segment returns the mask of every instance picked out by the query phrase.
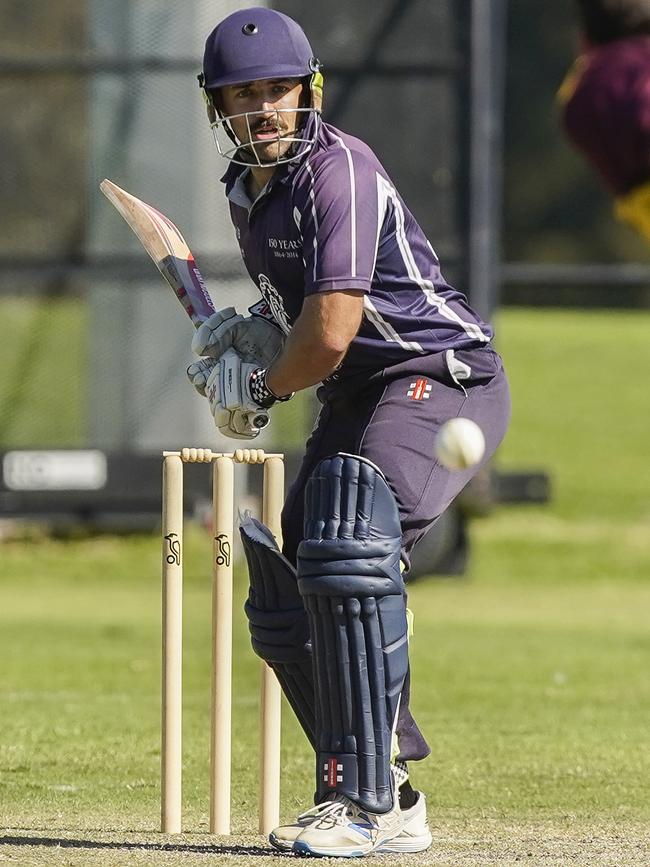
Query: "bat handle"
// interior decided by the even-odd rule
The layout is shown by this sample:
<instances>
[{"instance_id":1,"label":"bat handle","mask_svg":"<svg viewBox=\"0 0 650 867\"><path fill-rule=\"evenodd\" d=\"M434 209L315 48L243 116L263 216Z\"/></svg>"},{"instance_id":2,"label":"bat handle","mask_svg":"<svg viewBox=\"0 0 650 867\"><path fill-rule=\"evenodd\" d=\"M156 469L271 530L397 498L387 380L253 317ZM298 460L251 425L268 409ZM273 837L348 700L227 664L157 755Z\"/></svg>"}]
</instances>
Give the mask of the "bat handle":
<instances>
[{"instance_id":1,"label":"bat handle","mask_svg":"<svg viewBox=\"0 0 650 867\"><path fill-rule=\"evenodd\" d=\"M197 313L195 310L190 317L193 325L195 329L198 329L202 323L206 321L209 317L206 315Z\"/></svg>"}]
</instances>

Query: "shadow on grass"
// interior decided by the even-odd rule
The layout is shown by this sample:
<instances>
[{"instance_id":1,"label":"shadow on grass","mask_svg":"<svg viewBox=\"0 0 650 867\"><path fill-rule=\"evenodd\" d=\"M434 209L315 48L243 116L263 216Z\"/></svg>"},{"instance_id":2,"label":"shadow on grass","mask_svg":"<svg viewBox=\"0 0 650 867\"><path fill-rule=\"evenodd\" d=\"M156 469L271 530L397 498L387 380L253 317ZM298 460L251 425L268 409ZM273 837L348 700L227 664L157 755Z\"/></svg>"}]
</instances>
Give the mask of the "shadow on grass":
<instances>
[{"instance_id":1,"label":"shadow on grass","mask_svg":"<svg viewBox=\"0 0 650 867\"><path fill-rule=\"evenodd\" d=\"M101 841L65 838L42 837L0 836L0 845L15 846L49 847L81 849L120 850L130 851L134 850L204 854L209 855L281 856L289 854L274 849L257 846L218 844L148 843Z\"/></svg>"}]
</instances>

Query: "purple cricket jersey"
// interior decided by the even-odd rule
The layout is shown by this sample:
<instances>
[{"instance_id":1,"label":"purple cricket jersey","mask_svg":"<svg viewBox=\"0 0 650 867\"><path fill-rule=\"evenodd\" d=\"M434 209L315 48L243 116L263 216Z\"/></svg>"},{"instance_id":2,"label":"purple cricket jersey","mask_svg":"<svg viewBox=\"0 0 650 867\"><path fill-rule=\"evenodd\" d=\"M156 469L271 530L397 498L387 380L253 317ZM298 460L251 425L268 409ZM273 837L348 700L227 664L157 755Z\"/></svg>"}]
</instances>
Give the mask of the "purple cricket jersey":
<instances>
[{"instance_id":1,"label":"purple cricket jersey","mask_svg":"<svg viewBox=\"0 0 650 867\"><path fill-rule=\"evenodd\" d=\"M242 180L248 168L232 164L223 178L239 245L247 269L277 321L287 333L299 315L305 295L336 290L358 289L364 292L364 314L361 326L336 376L340 379L364 371L375 371L408 360L438 352L487 345L494 332L470 307L466 298L443 279L437 255L372 151L364 142L321 122L317 142L303 159L280 168L252 206Z\"/></svg>"}]
</instances>

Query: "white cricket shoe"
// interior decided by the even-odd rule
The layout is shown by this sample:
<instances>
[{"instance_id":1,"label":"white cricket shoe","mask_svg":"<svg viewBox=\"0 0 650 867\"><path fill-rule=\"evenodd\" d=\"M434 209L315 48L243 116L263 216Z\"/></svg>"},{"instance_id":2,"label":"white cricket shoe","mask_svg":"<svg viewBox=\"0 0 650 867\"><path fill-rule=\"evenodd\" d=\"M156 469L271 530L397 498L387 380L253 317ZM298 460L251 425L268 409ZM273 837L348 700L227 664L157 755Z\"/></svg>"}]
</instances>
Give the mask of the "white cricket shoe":
<instances>
[{"instance_id":1,"label":"white cricket shoe","mask_svg":"<svg viewBox=\"0 0 650 867\"><path fill-rule=\"evenodd\" d=\"M293 844L301 832L313 821L317 819L322 811L330 809L331 802L327 801L313 807L298 815L295 823L277 827L269 834L269 841L274 848L283 851L292 851Z\"/></svg>"},{"instance_id":2,"label":"white cricket shoe","mask_svg":"<svg viewBox=\"0 0 650 867\"><path fill-rule=\"evenodd\" d=\"M381 814L364 811L344 796L336 795L334 799L321 805L320 813L300 832L293 844L292 851L297 854L327 857L361 857L378 850L395 839L403 829L403 817L396 797L394 807L387 813Z\"/></svg>"},{"instance_id":3,"label":"white cricket shoe","mask_svg":"<svg viewBox=\"0 0 650 867\"><path fill-rule=\"evenodd\" d=\"M429 848L432 842L432 837L428 823L426 808L426 799L424 793L417 791L417 802L410 808L402 811L404 825L399 835L377 849L377 853L415 853L423 851Z\"/></svg>"},{"instance_id":4,"label":"white cricket shoe","mask_svg":"<svg viewBox=\"0 0 650 867\"><path fill-rule=\"evenodd\" d=\"M402 811L404 825L397 837L381 846L377 853L415 853L427 850L432 843L432 837L428 823L426 809L426 799L424 793L418 791L416 804L407 810ZM277 827L270 833L269 840L272 846L281 851L292 851L294 842L304 829L308 825L317 818L322 809L329 806L330 801L311 808L298 816L295 823Z\"/></svg>"}]
</instances>

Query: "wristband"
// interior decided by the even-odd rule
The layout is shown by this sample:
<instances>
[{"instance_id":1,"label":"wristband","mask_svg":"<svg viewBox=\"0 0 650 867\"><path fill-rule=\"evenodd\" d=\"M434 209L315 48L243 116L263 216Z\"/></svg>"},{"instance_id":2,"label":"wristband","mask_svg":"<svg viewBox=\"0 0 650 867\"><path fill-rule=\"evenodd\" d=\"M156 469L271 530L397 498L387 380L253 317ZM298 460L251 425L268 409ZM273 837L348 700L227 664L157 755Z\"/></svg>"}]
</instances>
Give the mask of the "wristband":
<instances>
[{"instance_id":1,"label":"wristband","mask_svg":"<svg viewBox=\"0 0 650 867\"><path fill-rule=\"evenodd\" d=\"M256 404L264 409L270 408L274 403L287 401L293 397L293 393L280 397L274 394L267 384L266 379L267 370L263 368L258 368L251 373L249 383L249 388L251 397Z\"/></svg>"}]
</instances>

